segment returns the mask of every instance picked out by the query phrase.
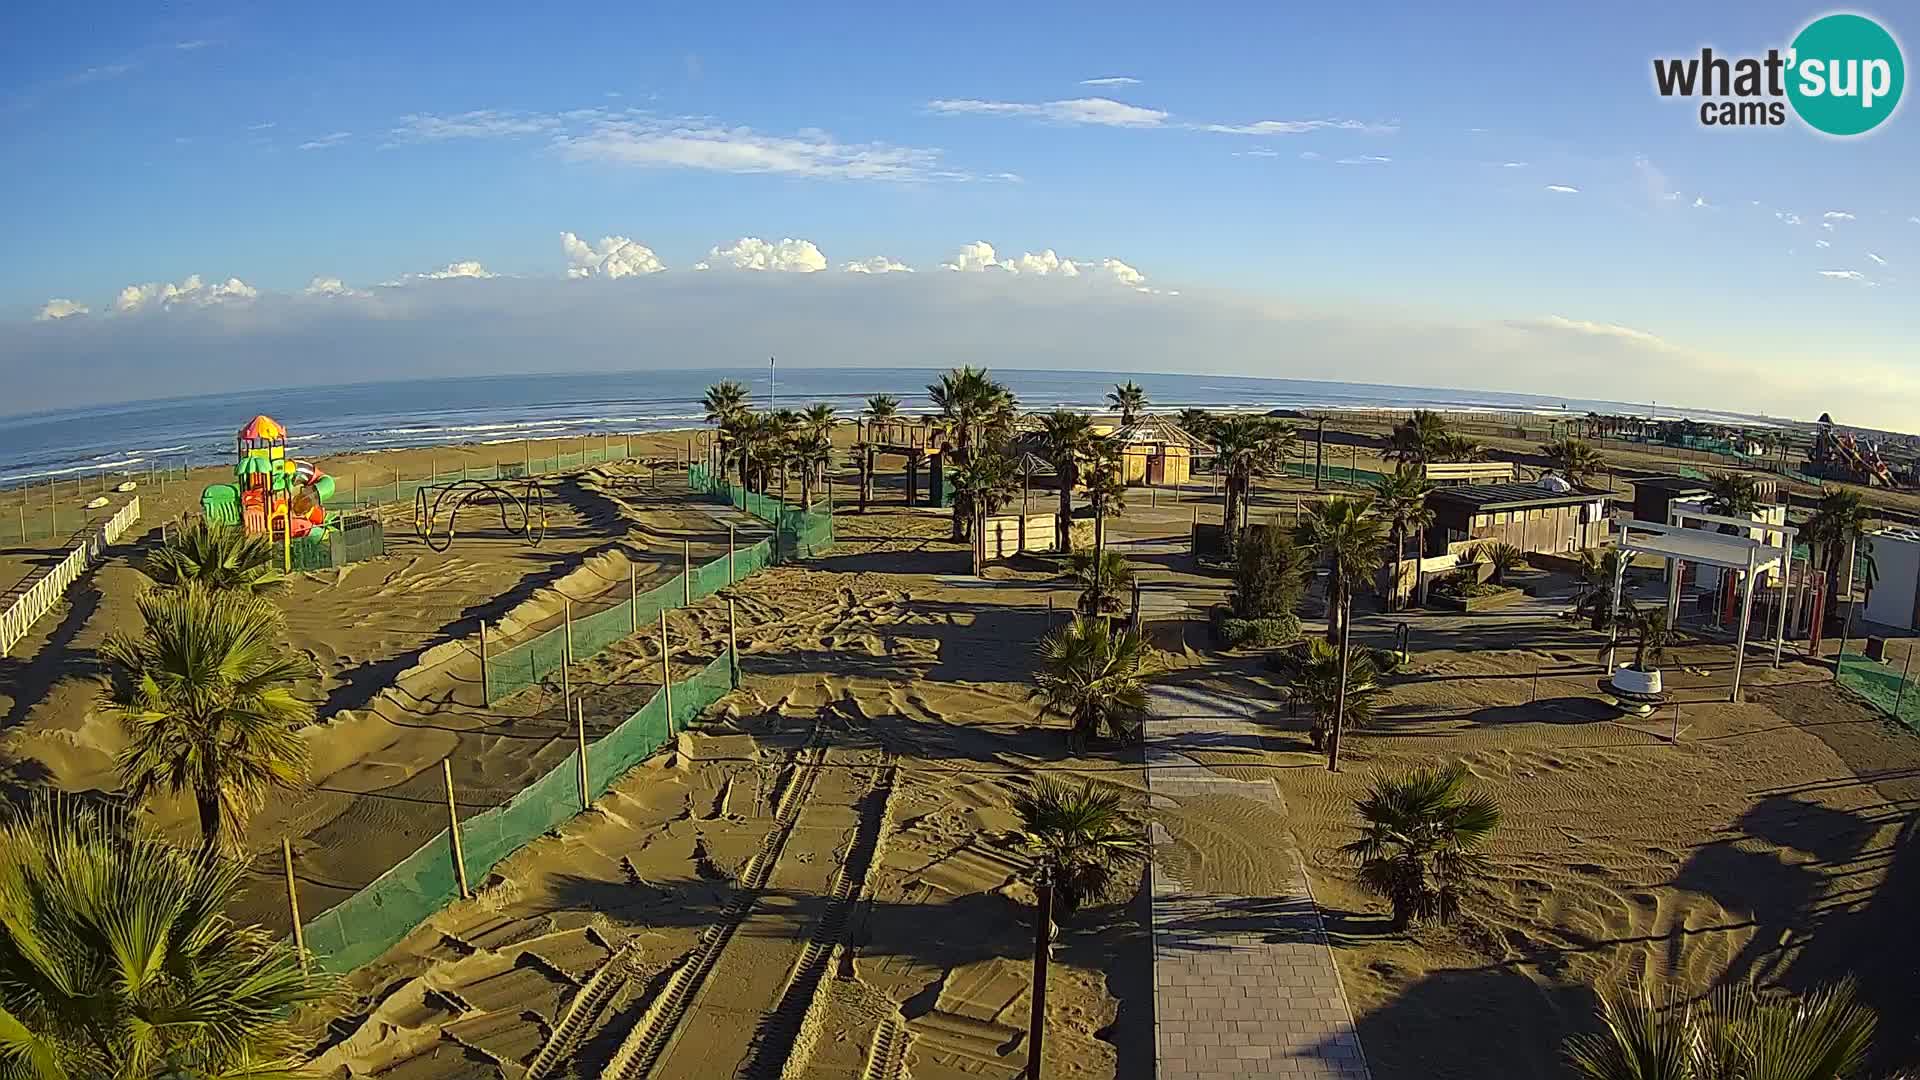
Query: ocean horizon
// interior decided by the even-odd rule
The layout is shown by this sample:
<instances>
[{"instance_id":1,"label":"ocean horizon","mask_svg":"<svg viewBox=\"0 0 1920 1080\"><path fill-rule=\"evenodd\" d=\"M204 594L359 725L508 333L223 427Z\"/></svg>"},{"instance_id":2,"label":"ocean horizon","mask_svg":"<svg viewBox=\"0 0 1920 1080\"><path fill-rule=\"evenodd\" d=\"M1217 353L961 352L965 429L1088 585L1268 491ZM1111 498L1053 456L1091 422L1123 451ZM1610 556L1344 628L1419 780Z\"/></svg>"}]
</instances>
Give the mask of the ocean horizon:
<instances>
[{"instance_id":1,"label":"ocean horizon","mask_svg":"<svg viewBox=\"0 0 1920 1080\"><path fill-rule=\"evenodd\" d=\"M906 412L929 410L926 387L944 368L728 368L642 372L476 376L272 389L118 403L0 416L0 486L166 463L214 464L231 460L233 434L257 413L269 414L287 426L291 450L307 457L462 443L488 444L691 427L705 423L700 399L710 384L729 378L749 385L757 405L799 406L825 401L851 417L874 394L895 394ZM1111 385L1132 379L1147 391L1153 412L1203 407L1222 411L1416 409L1580 416L1589 412L1653 416L1657 405L1510 392L1206 374L994 369L1027 408L1103 409ZM1727 423L1780 423L1779 419L1658 404L1657 415Z\"/></svg>"}]
</instances>

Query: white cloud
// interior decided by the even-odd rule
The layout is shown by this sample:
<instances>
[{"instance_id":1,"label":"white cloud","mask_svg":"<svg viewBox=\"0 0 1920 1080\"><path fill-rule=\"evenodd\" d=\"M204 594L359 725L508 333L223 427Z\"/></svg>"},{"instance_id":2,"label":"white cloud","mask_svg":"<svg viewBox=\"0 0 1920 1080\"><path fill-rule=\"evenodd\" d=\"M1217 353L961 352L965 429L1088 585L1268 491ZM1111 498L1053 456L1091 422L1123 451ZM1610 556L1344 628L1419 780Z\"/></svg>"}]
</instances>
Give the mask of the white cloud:
<instances>
[{"instance_id":1,"label":"white cloud","mask_svg":"<svg viewBox=\"0 0 1920 1080\"><path fill-rule=\"evenodd\" d=\"M1167 112L1128 104L1106 98L1095 97L1035 103L1000 102L971 99L939 99L929 102L928 109L937 113L1028 117L1056 123L1127 127L1158 127L1170 116Z\"/></svg>"},{"instance_id":2,"label":"white cloud","mask_svg":"<svg viewBox=\"0 0 1920 1080\"><path fill-rule=\"evenodd\" d=\"M1677 201L1680 197L1678 191L1674 189L1665 173L1648 158L1643 155L1635 159L1633 167L1643 190L1649 200L1657 204Z\"/></svg>"},{"instance_id":3,"label":"white cloud","mask_svg":"<svg viewBox=\"0 0 1920 1080\"><path fill-rule=\"evenodd\" d=\"M323 297L366 297L370 293L347 286L340 278L329 276L313 276L303 291L305 295Z\"/></svg>"},{"instance_id":4,"label":"white cloud","mask_svg":"<svg viewBox=\"0 0 1920 1080\"><path fill-rule=\"evenodd\" d=\"M1279 156L1279 152L1275 150L1266 148L1258 148L1244 151L1233 151L1230 156L1243 157L1265 157L1269 158Z\"/></svg>"},{"instance_id":5,"label":"white cloud","mask_svg":"<svg viewBox=\"0 0 1920 1080\"><path fill-rule=\"evenodd\" d=\"M1782 222L1790 226L1797 226L1802 224L1802 219L1796 214L1784 211L1775 211L1775 217Z\"/></svg>"},{"instance_id":6,"label":"white cloud","mask_svg":"<svg viewBox=\"0 0 1920 1080\"><path fill-rule=\"evenodd\" d=\"M1867 252L1866 256L1875 263L1879 265L1887 265L1887 260L1872 252Z\"/></svg>"},{"instance_id":7,"label":"white cloud","mask_svg":"<svg viewBox=\"0 0 1920 1080\"><path fill-rule=\"evenodd\" d=\"M652 250L624 236L603 236L595 247L590 245L568 230L560 234L561 243L568 262L566 273L567 278L585 278L598 274L614 279L664 271L666 267Z\"/></svg>"},{"instance_id":8,"label":"white cloud","mask_svg":"<svg viewBox=\"0 0 1920 1080\"><path fill-rule=\"evenodd\" d=\"M1144 291L1145 275L1132 265L1116 258L1090 259L1074 259L1061 256L1051 248L1010 258L1001 258L992 245L984 241L975 241L961 246L954 256L941 266L949 271L968 272L1000 271L1010 275L1061 278L1087 277L1108 280Z\"/></svg>"},{"instance_id":9,"label":"white cloud","mask_svg":"<svg viewBox=\"0 0 1920 1080\"><path fill-rule=\"evenodd\" d=\"M269 130L277 127L277 121L268 121L249 125L246 130L256 132Z\"/></svg>"},{"instance_id":10,"label":"white cloud","mask_svg":"<svg viewBox=\"0 0 1920 1080\"><path fill-rule=\"evenodd\" d=\"M976 272L995 268L1006 269L997 259L995 250L992 245L984 241L976 241L962 245L952 260L942 264L944 269L962 272Z\"/></svg>"},{"instance_id":11,"label":"white cloud","mask_svg":"<svg viewBox=\"0 0 1920 1080\"><path fill-rule=\"evenodd\" d=\"M1823 230L1832 231L1835 227L1832 221L1824 221L1820 223Z\"/></svg>"},{"instance_id":12,"label":"white cloud","mask_svg":"<svg viewBox=\"0 0 1920 1080\"><path fill-rule=\"evenodd\" d=\"M1854 281L1866 281L1865 276L1862 272L1855 270L1822 270L1817 272L1822 276L1830 279Z\"/></svg>"},{"instance_id":13,"label":"white cloud","mask_svg":"<svg viewBox=\"0 0 1920 1080\"><path fill-rule=\"evenodd\" d=\"M233 276L221 283L206 284L197 273L178 283L147 283L128 285L120 293L115 302L116 311L132 313L154 307L169 309L180 306L203 307L237 301L251 301L259 296L259 290Z\"/></svg>"},{"instance_id":14,"label":"white cloud","mask_svg":"<svg viewBox=\"0 0 1920 1080\"><path fill-rule=\"evenodd\" d=\"M1547 191L1560 194L1574 194L1579 193L1579 189L1570 185L1558 184L1552 184L1545 187Z\"/></svg>"},{"instance_id":15,"label":"white cloud","mask_svg":"<svg viewBox=\"0 0 1920 1080\"><path fill-rule=\"evenodd\" d=\"M1397 124L1368 122L1348 119L1314 119L1310 120L1267 120L1244 124L1227 124L1213 123L1197 125L1195 129L1213 133L1255 135L1281 135L1302 134L1328 130L1350 131L1371 134L1389 134L1398 130Z\"/></svg>"},{"instance_id":16,"label":"white cloud","mask_svg":"<svg viewBox=\"0 0 1920 1080\"><path fill-rule=\"evenodd\" d=\"M1692 208L1701 208L1710 209L1714 208L1711 204L1706 201L1703 196L1697 195L1692 204Z\"/></svg>"},{"instance_id":17,"label":"white cloud","mask_svg":"<svg viewBox=\"0 0 1920 1080\"><path fill-rule=\"evenodd\" d=\"M1079 85L1092 86L1112 86L1137 85L1142 81L1134 77L1119 76L1104 77L1081 80Z\"/></svg>"},{"instance_id":18,"label":"white cloud","mask_svg":"<svg viewBox=\"0 0 1920 1080\"><path fill-rule=\"evenodd\" d=\"M1830 221L1848 221L1855 220L1855 215L1851 213L1843 211L1828 211L1823 214L1823 218Z\"/></svg>"},{"instance_id":19,"label":"white cloud","mask_svg":"<svg viewBox=\"0 0 1920 1080\"><path fill-rule=\"evenodd\" d=\"M852 261L842 264L842 270L846 272L869 274L893 273L898 272L913 273L913 268L884 256L876 255L863 260Z\"/></svg>"},{"instance_id":20,"label":"white cloud","mask_svg":"<svg viewBox=\"0 0 1920 1080\"><path fill-rule=\"evenodd\" d=\"M1303 160L1320 160L1322 156L1319 152L1310 150L1300 152L1299 158Z\"/></svg>"},{"instance_id":21,"label":"white cloud","mask_svg":"<svg viewBox=\"0 0 1920 1080\"><path fill-rule=\"evenodd\" d=\"M213 45L213 41L206 39L194 39L177 42L174 46L175 49L181 51L194 51Z\"/></svg>"},{"instance_id":22,"label":"white cloud","mask_svg":"<svg viewBox=\"0 0 1920 1080\"><path fill-rule=\"evenodd\" d=\"M53 321L88 314L90 310L88 306L70 299L56 298L47 301L36 317L36 321Z\"/></svg>"},{"instance_id":23,"label":"white cloud","mask_svg":"<svg viewBox=\"0 0 1920 1080\"><path fill-rule=\"evenodd\" d=\"M1831 243L1824 239L1817 239L1815 242L1815 246L1819 248L1831 248Z\"/></svg>"},{"instance_id":24,"label":"white cloud","mask_svg":"<svg viewBox=\"0 0 1920 1080\"><path fill-rule=\"evenodd\" d=\"M1912 216L1907 219L1909 223L1920 225L1920 216Z\"/></svg>"},{"instance_id":25,"label":"white cloud","mask_svg":"<svg viewBox=\"0 0 1920 1080\"><path fill-rule=\"evenodd\" d=\"M352 133L347 131L338 131L301 143L297 146L297 150L308 151L331 148L351 138Z\"/></svg>"},{"instance_id":26,"label":"white cloud","mask_svg":"<svg viewBox=\"0 0 1920 1080\"><path fill-rule=\"evenodd\" d=\"M1523 168L1528 167L1528 163L1519 161L1507 161L1502 164L1501 168Z\"/></svg>"},{"instance_id":27,"label":"white cloud","mask_svg":"<svg viewBox=\"0 0 1920 1080\"><path fill-rule=\"evenodd\" d=\"M709 250L708 263L745 270L803 272L814 272L826 269L828 260L813 242L803 239L785 238L774 244L756 237L749 236L740 238L724 249L716 246Z\"/></svg>"},{"instance_id":28,"label":"white cloud","mask_svg":"<svg viewBox=\"0 0 1920 1080\"><path fill-rule=\"evenodd\" d=\"M1134 267L1118 259L1109 258L1101 260L1098 269L1109 275L1121 284L1138 287L1144 283L1146 277Z\"/></svg>"},{"instance_id":29,"label":"white cloud","mask_svg":"<svg viewBox=\"0 0 1920 1080\"><path fill-rule=\"evenodd\" d=\"M382 287L391 288L404 286L414 281L460 279L491 279L498 276L484 267L480 262L472 260L452 262L441 268L427 272L403 274L400 278L380 283Z\"/></svg>"},{"instance_id":30,"label":"white cloud","mask_svg":"<svg viewBox=\"0 0 1920 1080\"><path fill-rule=\"evenodd\" d=\"M1356 156L1338 159L1335 164L1346 165L1382 165L1391 163L1392 157L1369 154L1364 154Z\"/></svg>"},{"instance_id":31,"label":"white cloud","mask_svg":"<svg viewBox=\"0 0 1920 1080\"><path fill-rule=\"evenodd\" d=\"M483 109L448 115L426 114L408 114L400 118L399 123L391 132L392 137L401 141L432 141L469 138L496 138L538 134L558 130L562 125L561 116L490 109Z\"/></svg>"}]
</instances>

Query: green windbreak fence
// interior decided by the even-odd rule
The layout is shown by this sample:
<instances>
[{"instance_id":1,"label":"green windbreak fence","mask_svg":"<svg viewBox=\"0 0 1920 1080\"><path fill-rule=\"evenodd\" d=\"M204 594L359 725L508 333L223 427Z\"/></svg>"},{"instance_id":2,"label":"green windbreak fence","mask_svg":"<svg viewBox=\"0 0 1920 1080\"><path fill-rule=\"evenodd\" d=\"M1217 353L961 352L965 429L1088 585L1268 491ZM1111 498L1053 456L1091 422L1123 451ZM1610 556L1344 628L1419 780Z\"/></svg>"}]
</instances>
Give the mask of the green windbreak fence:
<instances>
[{"instance_id":1,"label":"green windbreak fence","mask_svg":"<svg viewBox=\"0 0 1920 1080\"><path fill-rule=\"evenodd\" d=\"M713 476L706 466L696 463L689 468L689 486L693 489L725 500L755 517L776 527L773 562L808 558L830 548L834 542L833 519L830 507L825 511L790 507L774 497L750 491L725 479Z\"/></svg>"},{"instance_id":2,"label":"green windbreak fence","mask_svg":"<svg viewBox=\"0 0 1920 1080\"><path fill-rule=\"evenodd\" d=\"M1327 464L1321 466L1320 471L1323 478L1328 481L1370 487L1374 486L1385 475L1377 471ZM1289 461L1285 463L1284 475L1312 478L1314 474L1314 463Z\"/></svg>"},{"instance_id":3,"label":"green windbreak fence","mask_svg":"<svg viewBox=\"0 0 1920 1080\"><path fill-rule=\"evenodd\" d=\"M1920 731L1920 686L1916 686L1890 665L1873 660L1861 654L1843 653L1838 658L1838 681L1887 714L1912 730Z\"/></svg>"},{"instance_id":4,"label":"green windbreak fence","mask_svg":"<svg viewBox=\"0 0 1920 1080\"><path fill-rule=\"evenodd\" d=\"M378 957L458 895L458 876L447 829L442 831L375 881L303 926L305 943L321 969L344 973ZM587 803L600 798L628 770L666 744L701 712L731 690L731 658L724 653L689 678L672 684L672 716L667 715L666 694L657 692L647 704L588 747ZM496 865L523 846L558 827L583 809L576 751L504 804L459 823L468 881L481 883Z\"/></svg>"},{"instance_id":5,"label":"green windbreak fence","mask_svg":"<svg viewBox=\"0 0 1920 1080\"><path fill-rule=\"evenodd\" d=\"M415 478L377 470L350 469L335 477L335 496L328 501L329 508L352 509L398 502L412 502L419 488L448 481L469 479L490 481L566 472L609 461L623 460L630 455L630 438L623 436L616 440L609 437L594 445L591 441L584 443L580 451L535 457L525 451L509 456L510 446L501 446L502 454L491 462L470 464L463 459L459 468L432 468L431 475Z\"/></svg>"}]
</instances>

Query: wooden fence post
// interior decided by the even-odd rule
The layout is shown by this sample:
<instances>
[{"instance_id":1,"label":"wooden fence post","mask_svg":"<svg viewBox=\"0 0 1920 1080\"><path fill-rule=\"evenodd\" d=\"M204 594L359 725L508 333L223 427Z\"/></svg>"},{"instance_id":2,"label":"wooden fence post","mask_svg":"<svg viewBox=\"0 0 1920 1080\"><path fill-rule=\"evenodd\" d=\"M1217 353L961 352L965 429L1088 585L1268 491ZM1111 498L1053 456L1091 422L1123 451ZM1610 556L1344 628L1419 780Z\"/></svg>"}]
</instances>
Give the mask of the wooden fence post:
<instances>
[{"instance_id":1,"label":"wooden fence post","mask_svg":"<svg viewBox=\"0 0 1920 1080\"><path fill-rule=\"evenodd\" d=\"M630 634L637 634L638 626L637 601L637 574L635 566L630 562L629 569L629 596Z\"/></svg>"},{"instance_id":2,"label":"wooden fence post","mask_svg":"<svg viewBox=\"0 0 1920 1080\"><path fill-rule=\"evenodd\" d=\"M582 812L591 806L587 749L587 743L584 726L584 702L575 702L575 709L577 745L578 753L578 780Z\"/></svg>"},{"instance_id":3,"label":"wooden fence post","mask_svg":"<svg viewBox=\"0 0 1920 1080\"><path fill-rule=\"evenodd\" d=\"M284 870L286 879L292 926L293 936L303 977L309 974L309 961L304 939L304 933L299 908L292 860L290 838L283 837L282 841Z\"/></svg>"},{"instance_id":4,"label":"wooden fence post","mask_svg":"<svg viewBox=\"0 0 1920 1080\"><path fill-rule=\"evenodd\" d=\"M683 539L683 606L690 606L693 600L690 558L690 541Z\"/></svg>"},{"instance_id":5,"label":"wooden fence post","mask_svg":"<svg viewBox=\"0 0 1920 1080\"><path fill-rule=\"evenodd\" d=\"M484 618L479 621L479 642L480 670L483 704L490 706L491 702L490 691L488 651L487 631Z\"/></svg>"},{"instance_id":6,"label":"wooden fence post","mask_svg":"<svg viewBox=\"0 0 1920 1080\"><path fill-rule=\"evenodd\" d=\"M660 635L662 690L664 701L668 733L673 734L673 707L670 657L667 634L667 621L666 612L663 608L660 614Z\"/></svg>"},{"instance_id":7,"label":"wooden fence post","mask_svg":"<svg viewBox=\"0 0 1920 1080\"><path fill-rule=\"evenodd\" d=\"M730 523L728 527L729 532L728 551L728 581L730 586L735 583L735 536L736 530L734 525Z\"/></svg>"},{"instance_id":8,"label":"wooden fence post","mask_svg":"<svg viewBox=\"0 0 1920 1080\"><path fill-rule=\"evenodd\" d=\"M452 856L455 866L461 899L471 898L471 894L464 858L459 821L457 814L453 776L451 770L451 757L443 759L443 771L449 816L449 833L451 840Z\"/></svg>"},{"instance_id":9,"label":"wooden fence post","mask_svg":"<svg viewBox=\"0 0 1920 1080\"><path fill-rule=\"evenodd\" d=\"M563 718L571 712L570 669L572 658L571 601L563 598L566 623L563 645L562 672ZM533 650L529 650L531 656Z\"/></svg>"},{"instance_id":10,"label":"wooden fence post","mask_svg":"<svg viewBox=\"0 0 1920 1080\"><path fill-rule=\"evenodd\" d=\"M737 641L734 598L728 596L728 652L730 668L730 681L733 689L739 689L740 668L737 647Z\"/></svg>"}]
</instances>

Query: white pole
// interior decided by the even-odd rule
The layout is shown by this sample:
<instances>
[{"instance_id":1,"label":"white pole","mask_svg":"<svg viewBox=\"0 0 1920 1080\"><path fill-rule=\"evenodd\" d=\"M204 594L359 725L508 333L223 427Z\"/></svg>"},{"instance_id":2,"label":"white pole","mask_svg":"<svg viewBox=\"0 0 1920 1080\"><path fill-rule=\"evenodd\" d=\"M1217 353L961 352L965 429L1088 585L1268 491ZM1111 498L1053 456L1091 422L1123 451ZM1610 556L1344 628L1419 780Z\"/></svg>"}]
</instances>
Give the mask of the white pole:
<instances>
[{"instance_id":1,"label":"white pole","mask_svg":"<svg viewBox=\"0 0 1920 1080\"><path fill-rule=\"evenodd\" d=\"M1773 668L1780 667L1787 619L1787 603L1790 591L1791 544L1786 542L1783 536L1782 556L1780 562L1780 577L1779 609L1776 622L1776 635L1773 659Z\"/></svg>"},{"instance_id":2,"label":"white pole","mask_svg":"<svg viewBox=\"0 0 1920 1080\"><path fill-rule=\"evenodd\" d=\"M1748 561L1745 579L1742 584L1742 598L1737 635L1737 646L1732 687L1729 701L1738 702L1741 678L1754 589L1756 549L1749 549Z\"/></svg>"},{"instance_id":3,"label":"white pole","mask_svg":"<svg viewBox=\"0 0 1920 1080\"><path fill-rule=\"evenodd\" d=\"M1624 575L1630 555L1624 548L1626 528L1623 522L1616 541L1616 550L1618 558L1612 589L1612 604L1610 610L1609 641L1606 652L1605 669L1609 679L1614 675L1620 606Z\"/></svg>"}]
</instances>

